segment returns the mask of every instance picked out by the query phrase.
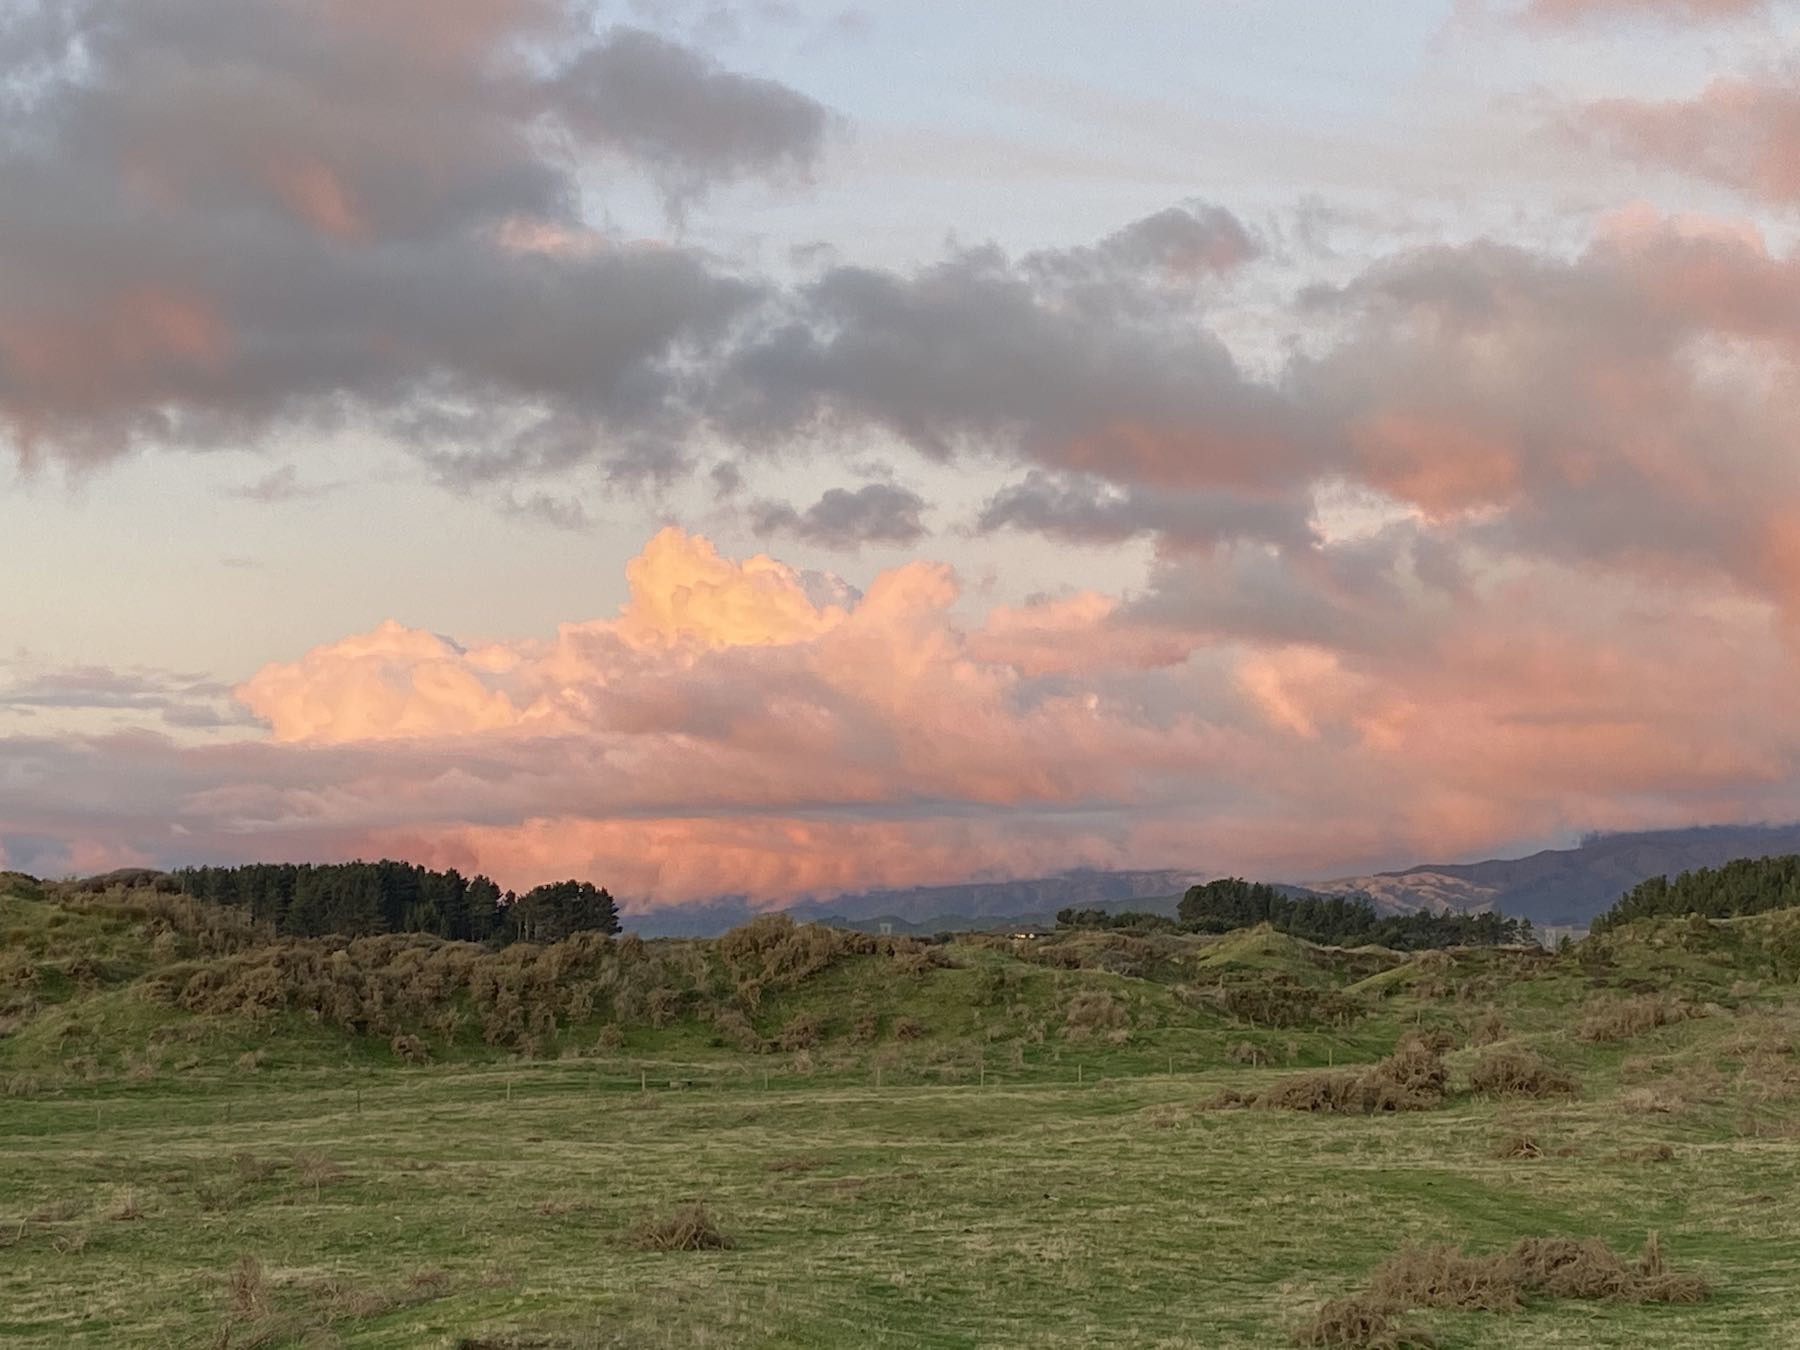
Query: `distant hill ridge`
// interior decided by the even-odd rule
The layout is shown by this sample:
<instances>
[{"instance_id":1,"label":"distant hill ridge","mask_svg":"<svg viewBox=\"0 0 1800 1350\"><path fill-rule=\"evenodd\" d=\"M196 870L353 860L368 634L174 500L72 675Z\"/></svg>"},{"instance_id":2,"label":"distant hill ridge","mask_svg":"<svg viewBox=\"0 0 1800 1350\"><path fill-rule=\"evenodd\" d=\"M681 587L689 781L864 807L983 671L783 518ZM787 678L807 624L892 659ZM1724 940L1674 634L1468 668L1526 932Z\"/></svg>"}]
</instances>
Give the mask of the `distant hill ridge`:
<instances>
[{"instance_id":1,"label":"distant hill ridge","mask_svg":"<svg viewBox=\"0 0 1800 1350\"><path fill-rule=\"evenodd\" d=\"M1695 827L1656 831L1588 835L1575 848L1543 851L1520 859L1496 859L1464 864L1425 864L1402 870L1316 883L1314 889L1334 893L1364 892L1385 910L1450 909L1473 911L1491 908L1544 925L1586 925L1637 884L1656 876L1674 876L1703 867L1716 867L1735 859L1800 852L1800 824Z\"/></svg>"},{"instance_id":2,"label":"distant hill ridge","mask_svg":"<svg viewBox=\"0 0 1800 1350\"><path fill-rule=\"evenodd\" d=\"M1400 870L1280 887L1287 895L1364 893L1384 913L1499 910L1542 927L1585 926L1641 882L1747 858L1800 853L1800 824L1689 827L1668 830L1588 835L1574 848L1546 850L1521 858L1459 863L1427 863ZM1050 877L861 892L801 902L783 911L794 918L878 931L885 922L895 934L1050 925L1060 908L1136 909L1170 916L1189 885L1214 878L1216 871L1166 869L1076 870ZM636 911L628 900L620 917L626 929L644 936L713 936L744 923L762 910L738 896ZM120 883L141 883L151 875L140 870L109 876Z\"/></svg>"}]
</instances>

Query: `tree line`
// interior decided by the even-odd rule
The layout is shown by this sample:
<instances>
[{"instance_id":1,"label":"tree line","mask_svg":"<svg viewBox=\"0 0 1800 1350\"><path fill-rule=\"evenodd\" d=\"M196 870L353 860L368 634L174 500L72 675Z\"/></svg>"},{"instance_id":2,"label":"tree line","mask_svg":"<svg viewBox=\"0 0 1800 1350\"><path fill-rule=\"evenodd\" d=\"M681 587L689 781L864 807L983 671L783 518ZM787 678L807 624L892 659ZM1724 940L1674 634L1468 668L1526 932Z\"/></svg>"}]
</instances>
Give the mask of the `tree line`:
<instances>
[{"instance_id":1,"label":"tree line","mask_svg":"<svg viewBox=\"0 0 1800 1350\"><path fill-rule=\"evenodd\" d=\"M1349 946L1372 944L1404 951L1452 946L1487 946L1533 942L1531 921L1490 912L1478 914L1417 912L1382 916L1365 896L1287 895L1273 886L1237 878L1224 878L1189 888L1178 905L1176 918L1131 911L1111 913L1097 909L1063 909L1056 917L1060 927L1220 933L1266 924L1282 933L1321 944Z\"/></svg>"},{"instance_id":2,"label":"tree line","mask_svg":"<svg viewBox=\"0 0 1800 1350\"><path fill-rule=\"evenodd\" d=\"M1702 868L1674 877L1653 877L1628 890L1609 910L1594 921L1593 931L1600 932L1638 919L1699 914L1716 919L1800 906L1800 855L1781 855L1733 860L1715 868Z\"/></svg>"},{"instance_id":3,"label":"tree line","mask_svg":"<svg viewBox=\"0 0 1800 1350\"><path fill-rule=\"evenodd\" d=\"M606 890L572 880L541 885L519 896L480 874L467 879L454 869L440 871L387 859L336 864L255 864L232 867L194 867L170 874L179 892L206 902L242 908L283 936L359 936L385 933L423 933L449 939L500 945L514 941L555 942L581 931L619 932L616 902Z\"/></svg>"}]
</instances>

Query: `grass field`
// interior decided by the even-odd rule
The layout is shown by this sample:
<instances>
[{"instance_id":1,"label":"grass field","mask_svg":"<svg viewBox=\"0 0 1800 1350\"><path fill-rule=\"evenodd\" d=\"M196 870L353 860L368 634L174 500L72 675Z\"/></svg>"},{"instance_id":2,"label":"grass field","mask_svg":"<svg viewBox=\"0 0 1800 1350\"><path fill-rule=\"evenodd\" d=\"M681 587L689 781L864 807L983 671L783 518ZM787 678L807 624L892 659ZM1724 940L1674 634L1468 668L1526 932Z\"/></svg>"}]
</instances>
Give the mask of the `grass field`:
<instances>
[{"instance_id":1,"label":"grass field","mask_svg":"<svg viewBox=\"0 0 1800 1350\"><path fill-rule=\"evenodd\" d=\"M1404 1244L1451 1242L1486 1252L1530 1235L1600 1236L1628 1254L1656 1231L1673 1266L1705 1276L1713 1297L1691 1306L1535 1299L1513 1314L1420 1310L1404 1318L1448 1346L1798 1346L1800 1129L1792 985L1761 974L1680 1021L1584 1040L1574 1011L1594 994L1572 960L1492 991L1492 1007L1444 1006L1413 987L1432 962L1391 964L1374 978L1381 999L1351 1025L1274 1032L1167 1013L1147 988L1140 1020L1121 1035L1014 1041L952 1025L953 991L1007 954L975 949L921 980L912 998L942 1028L908 1045L740 1055L675 1024L575 1058L468 1057L408 1068L371 1046L270 1020L196 1019L199 1066L179 1072L141 1068L142 1039L116 1047L121 1072L96 1066L93 1040L70 1039L72 1071L50 1064L41 1029L114 995L49 999L0 1042L10 1096L0 1098L0 1345L726 1346L1275 1346ZM1365 1116L1211 1107L1222 1088L1251 1092L1322 1063L1373 1060L1410 1024L1466 1025L1487 1010L1581 1083L1578 1097L1494 1098L1462 1087L1478 1047L1449 1050L1453 1091L1437 1109ZM715 1251L643 1251L633 1226L702 1200L732 1245ZM1645 942L1604 978L1638 986L1651 968L1725 981L1729 970L1674 943ZM785 996L841 1005L857 982L854 961ZM1129 988L1154 981L1021 966L1018 990L1040 977ZM1268 1045L1270 1066L1233 1064L1223 1049L1233 1035ZM1281 959L1285 946L1262 939L1227 950L1237 962ZM272 1047L260 1067L239 1066L246 1036Z\"/></svg>"}]
</instances>

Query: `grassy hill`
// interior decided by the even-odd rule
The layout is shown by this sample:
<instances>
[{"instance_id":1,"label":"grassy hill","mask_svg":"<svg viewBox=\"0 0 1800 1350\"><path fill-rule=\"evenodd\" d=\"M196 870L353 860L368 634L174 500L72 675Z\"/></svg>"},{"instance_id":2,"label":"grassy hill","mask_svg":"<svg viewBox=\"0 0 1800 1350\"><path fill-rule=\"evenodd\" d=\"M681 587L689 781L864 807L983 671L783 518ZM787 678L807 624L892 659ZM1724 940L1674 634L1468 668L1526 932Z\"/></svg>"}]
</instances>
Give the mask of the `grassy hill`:
<instances>
[{"instance_id":1,"label":"grassy hill","mask_svg":"<svg viewBox=\"0 0 1800 1350\"><path fill-rule=\"evenodd\" d=\"M1517 1312L1409 1306L1391 1316L1449 1346L1783 1345L1800 1266L1800 1223L1780 1200L1800 1178L1792 1140L1800 1121L1800 912L1626 925L1561 953L1503 949L1416 953L1322 948L1262 929L1212 937L1079 932L1030 942L978 937L938 946L764 920L716 940L577 940L492 951L420 937L277 942L232 912L139 891L82 896L10 877L0 893L0 1344L29 1345L832 1346L852 1336L894 1346L1285 1345L1330 1300L1365 1291L1372 1267L1410 1243L1455 1243L1488 1254L1528 1237L1598 1238L1631 1255L1656 1231L1671 1264L1713 1286L1705 1302L1670 1304L1528 1295ZM660 1252L657 1225L691 1202L704 1205L725 1246Z\"/></svg>"}]
</instances>

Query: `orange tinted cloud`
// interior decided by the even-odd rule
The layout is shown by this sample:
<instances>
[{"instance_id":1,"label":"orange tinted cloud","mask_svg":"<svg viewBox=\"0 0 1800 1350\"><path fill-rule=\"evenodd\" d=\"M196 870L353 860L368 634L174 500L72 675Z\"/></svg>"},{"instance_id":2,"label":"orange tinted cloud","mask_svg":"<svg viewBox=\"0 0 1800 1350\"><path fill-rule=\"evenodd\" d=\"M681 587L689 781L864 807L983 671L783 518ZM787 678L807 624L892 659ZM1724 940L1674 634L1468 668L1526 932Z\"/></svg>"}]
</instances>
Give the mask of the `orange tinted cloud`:
<instances>
[{"instance_id":1,"label":"orange tinted cloud","mask_svg":"<svg viewBox=\"0 0 1800 1350\"><path fill-rule=\"evenodd\" d=\"M243 782L191 793L189 814L348 853L394 852L528 884L557 875L593 875L639 901L666 903L740 893L767 904L801 895L1130 863L1301 876L1483 848L1573 827L1678 824L1800 810L1800 715L1787 711L1796 661L1765 606L1727 588L1513 562L1488 574L1454 607L1400 594L1388 603L1420 606L1392 636L1352 631L1352 642L1228 639L1132 617L1111 598L1091 591L966 618L953 571L921 561L876 574L862 595L763 557L729 560L698 535L660 532L630 566L631 595L614 618L564 626L551 640L470 647L393 623L261 671L238 694L270 724L290 767L255 766ZM1785 577L1800 556L1800 528L1769 534L1763 565Z\"/></svg>"}]
</instances>

